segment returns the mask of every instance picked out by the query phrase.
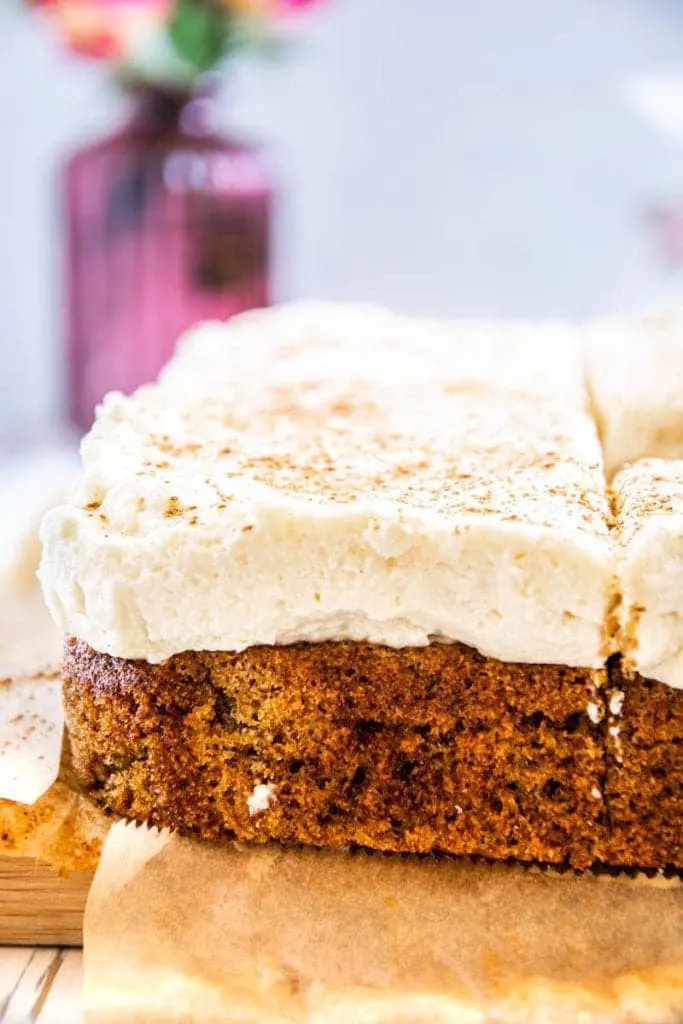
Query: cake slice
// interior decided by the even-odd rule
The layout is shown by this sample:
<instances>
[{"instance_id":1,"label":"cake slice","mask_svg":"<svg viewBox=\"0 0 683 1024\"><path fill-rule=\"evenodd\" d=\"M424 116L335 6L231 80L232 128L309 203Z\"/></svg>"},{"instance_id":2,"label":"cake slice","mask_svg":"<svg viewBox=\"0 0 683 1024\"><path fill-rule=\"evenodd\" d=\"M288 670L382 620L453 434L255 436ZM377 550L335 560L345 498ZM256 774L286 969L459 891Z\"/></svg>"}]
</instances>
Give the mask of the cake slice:
<instances>
[{"instance_id":1,"label":"cake slice","mask_svg":"<svg viewBox=\"0 0 683 1024\"><path fill-rule=\"evenodd\" d=\"M619 609L620 646L627 672L640 674L678 689L683 688L683 460L648 459L628 466L615 478L612 489L615 519L616 556L621 598Z\"/></svg>"},{"instance_id":2,"label":"cake slice","mask_svg":"<svg viewBox=\"0 0 683 1024\"><path fill-rule=\"evenodd\" d=\"M614 480L613 492L620 600L618 611L620 660L611 664L607 722L608 768L606 787L611 819L611 849L618 858L624 850L639 846L643 864L683 863L683 643L683 461L643 460L625 468Z\"/></svg>"},{"instance_id":3,"label":"cake slice","mask_svg":"<svg viewBox=\"0 0 683 1024\"><path fill-rule=\"evenodd\" d=\"M159 383L128 398L109 396L83 449L85 477L79 504L54 510L44 521L42 581L48 604L69 639L65 664L65 702L79 780L96 801L111 812L203 836L426 852L434 850L587 865L600 857L608 828L602 786L606 771L603 734L607 612L612 588L611 542L599 444L591 420L571 406L499 387L467 368L449 331L381 312L310 307L247 315L226 325L205 325L185 341Z\"/></svg>"},{"instance_id":4,"label":"cake slice","mask_svg":"<svg viewBox=\"0 0 683 1024\"><path fill-rule=\"evenodd\" d=\"M665 314L639 318L613 318L595 322L586 329L587 380L603 446L606 472L609 479L626 463L649 457L676 459L683 457L683 311L675 310Z\"/></svg>"}]
</instances>

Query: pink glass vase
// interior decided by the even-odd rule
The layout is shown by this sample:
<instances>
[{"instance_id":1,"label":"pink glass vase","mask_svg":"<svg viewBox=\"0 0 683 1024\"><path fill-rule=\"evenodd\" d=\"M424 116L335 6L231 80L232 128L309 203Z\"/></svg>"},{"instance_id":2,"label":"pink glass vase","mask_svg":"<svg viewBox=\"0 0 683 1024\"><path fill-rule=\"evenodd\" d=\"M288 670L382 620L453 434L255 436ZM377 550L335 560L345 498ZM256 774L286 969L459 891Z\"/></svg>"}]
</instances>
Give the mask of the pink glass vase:
<instances>
[{"instance_id":1,"label":"pink glass vase","mask_svg":"<svg viewBox=\"0 0 683 1024\"><path fill-rule=\"evenodd\" d=\"M209 98L173 97L152 92L135 95L133 113L122 130L75 153L65 168L65 197L68 244L68 382L71 420L82 431L90 426L96 405L109 390L129 391L155 378L171 354L180 332L200 319L222 319L269 302L269 237L272 191L271 173L260 150L211 130Z\"/></svg>"}]
</instances>

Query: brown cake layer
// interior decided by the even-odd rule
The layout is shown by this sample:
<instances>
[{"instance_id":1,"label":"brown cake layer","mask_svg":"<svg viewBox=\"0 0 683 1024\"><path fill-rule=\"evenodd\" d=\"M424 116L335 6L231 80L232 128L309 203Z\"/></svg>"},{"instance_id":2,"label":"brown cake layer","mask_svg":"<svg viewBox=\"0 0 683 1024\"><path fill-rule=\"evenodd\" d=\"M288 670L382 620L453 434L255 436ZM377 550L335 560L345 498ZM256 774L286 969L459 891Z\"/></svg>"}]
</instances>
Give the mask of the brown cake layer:
<instances>
[{"instance_id":1,"label":"brown cake layer","mask_svg":"<svg viewBox=\"0 0 683 1024\"><path fill-rule=\"evenodd\" d=\"M73 640L66 645L65 700L79 781L98 804L115 814L213 839L225 836L253 842L272 840L326 846L358 844L377 849L413 852L439 851L587 866L597 861L617 866L683 867L683 692L643 678L624 679L617 661L605 672L560 667L501 663L459 644L400 650L353 642L251 648L241 654L202 652L181 654L160 665L112 658ZM257 785L271 784L266 809L250 813L248 801Z\"/></svg>"},{"instance_id":2,"label":"brown cake layer","mask_svg":"<svg viewBox=\"0 0 683 1024\"><path fill-rule=\"evenodd\" d=\"M644 865L663 865L667 863L683 868L683 691L637 675L629 679L622 671L619 660L615 659L609 668L608 715L606 722L607 772L605 794L609 825L606 859L622 864L636 850Z\"/></svg>"},{"instance_id":3,"label":"brown cake layer","mask_svg":"<svg viewBox=\"0 0 683 1024\"><path fill-rule=\"evenodd\" d=\"M160 665L115 659L74 640L68 642L65 666L65 702L79 780L97 803L116 814L212 839L224 836L259 842L271 839L324 846L358 844L376 849L418 852L442 851L587 866L601 856L609 834L602 791L607 769L602 724L595 723L606 675L603 671L501 663L459 644L397 650L376 645L347 642L252 648L240 654L203 652L181 654ZM270 806L251 815L248 802L257 785L272 784ZM624 857L629 864L641 861L637 843Z\"/></svg>"}]
</instances>

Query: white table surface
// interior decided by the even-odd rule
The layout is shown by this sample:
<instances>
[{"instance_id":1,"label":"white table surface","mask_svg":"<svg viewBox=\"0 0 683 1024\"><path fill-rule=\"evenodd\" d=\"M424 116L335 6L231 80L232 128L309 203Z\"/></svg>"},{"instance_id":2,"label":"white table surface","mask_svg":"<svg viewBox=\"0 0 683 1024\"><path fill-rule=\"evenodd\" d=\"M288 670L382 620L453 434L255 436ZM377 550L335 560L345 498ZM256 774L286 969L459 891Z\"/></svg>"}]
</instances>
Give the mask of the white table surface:
<instances>
[{"instance_id":1,"label":"white table surface","mask_svg":"<svg viewBox=\"0 0 683 1024\"><path fill-rule=\"evenodd\" d=\"M44 947L9 947L0 947L0 1024L82 1024L81 996L82 950Z\"/></svg>"}]
</instances>

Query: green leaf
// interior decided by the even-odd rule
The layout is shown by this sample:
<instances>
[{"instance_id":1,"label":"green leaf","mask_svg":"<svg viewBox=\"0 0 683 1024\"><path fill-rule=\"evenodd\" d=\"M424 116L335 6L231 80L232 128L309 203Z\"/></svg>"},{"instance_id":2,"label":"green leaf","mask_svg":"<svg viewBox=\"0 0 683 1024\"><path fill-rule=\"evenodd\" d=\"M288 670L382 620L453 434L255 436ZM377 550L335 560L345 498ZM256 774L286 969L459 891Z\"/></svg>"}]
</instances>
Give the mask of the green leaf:
<instances>
[{"instance_id":1,"label":"green leaf","mask_svg":"<svg viewBox=\"0 0 683 1024\"><path fill-rule=\"evenodd\" d=\"M249 50L267 57L279 56L283 49L283 40L275 27L267 19L250 16L237 16L232 19L228 44L230 50Z\"/></svg>"},{"instance_id":2,"label":"green leaf","mask_svg":"<svg viewBox=\"0 0 683 1024\"><path fill-rule=\"evenodd\" d=\"M221 59L227 50L230 33L230 17L226 10L216 6L208 0L180 0L176 7L169 25L169 36L178 55L193 66L201 73L211 70Z\"/></svg>"}]
</instances>

